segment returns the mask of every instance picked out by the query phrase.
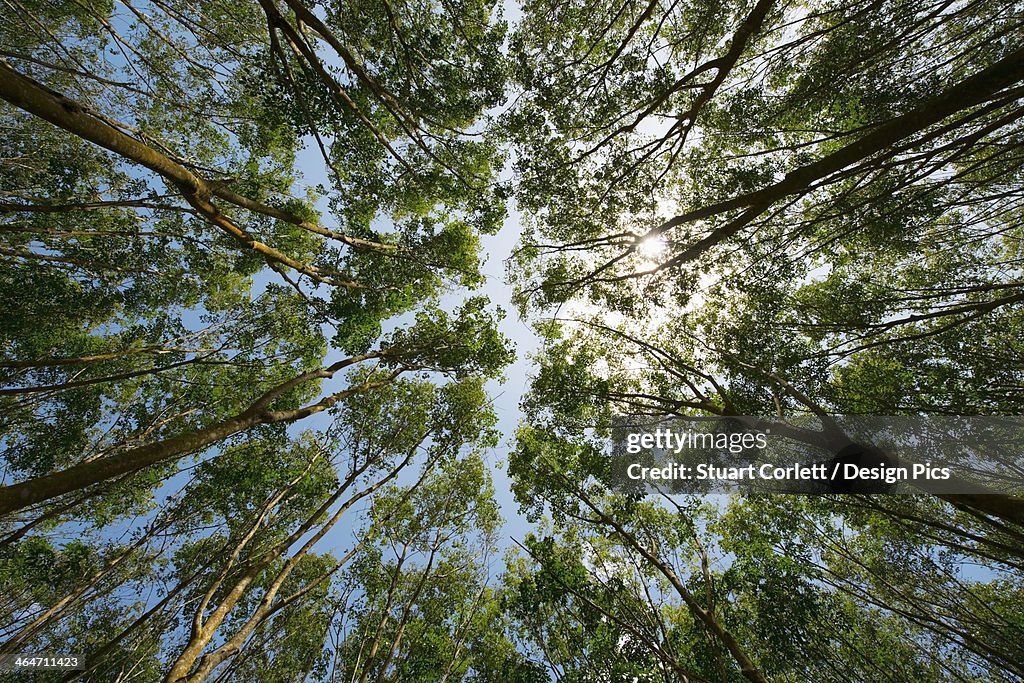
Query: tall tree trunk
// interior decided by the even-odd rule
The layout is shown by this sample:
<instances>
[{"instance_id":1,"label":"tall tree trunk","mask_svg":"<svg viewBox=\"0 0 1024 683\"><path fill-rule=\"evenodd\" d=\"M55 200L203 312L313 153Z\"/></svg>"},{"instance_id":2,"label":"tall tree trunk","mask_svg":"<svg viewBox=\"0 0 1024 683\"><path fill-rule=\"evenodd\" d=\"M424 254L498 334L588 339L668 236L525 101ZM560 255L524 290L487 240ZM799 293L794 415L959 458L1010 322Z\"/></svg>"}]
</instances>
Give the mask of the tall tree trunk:
<instances>
[{"instance_id":1,"label":"tall tree trunk","mask_svg":"<svg viewBox=\"0 0 1024 683\"><path fill-rule=\"evenodd\" d=\"M288 391L308 382L332 377L339 370L367 359L381 357L376 353L352 357L315 371L305 373L280 384L268 391L245 410L230 418L196 431L124 451L110 456L81 463L60 471L6 487L0 487L0 516L19 510L34 504L166 461L176 457L197 451L259 424L278 422L291 422L324 410L349 397L381 385L382 382L365 383L334 394L314 404L300 409L275 412L268 410L272 401Z\"/></svg>"},{"instance_id":2,"label":"tall tree trunk","mask_svg":"<svg viewBox=\"0 0 1024 683\"><path fill-rule=\"evenodd\" d=\"M679 215L652 229L646 237L653 237L676 227L739 209L747 209L738 217L707 235L661 265L659 269L695 260L712 247L737 232L777 201L808 190L812 184L899 143L954 114L992 99L999 91L1024 80L1024 47L1007 55L987 68L949 88L944 92L905 113L879 125L859 139L815 161L790 171L782 180L772 185Z\"/></svg>"}]
</instances>

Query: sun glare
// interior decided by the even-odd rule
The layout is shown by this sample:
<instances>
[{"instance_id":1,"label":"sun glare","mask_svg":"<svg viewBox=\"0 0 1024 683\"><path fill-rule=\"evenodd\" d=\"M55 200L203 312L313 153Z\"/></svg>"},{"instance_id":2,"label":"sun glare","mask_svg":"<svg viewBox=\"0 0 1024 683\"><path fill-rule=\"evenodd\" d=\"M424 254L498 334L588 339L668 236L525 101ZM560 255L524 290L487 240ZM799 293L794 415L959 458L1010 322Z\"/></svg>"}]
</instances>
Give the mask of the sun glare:
<instances>
[{"instance_id":1,"label":"sun glare","mask_svg":"<svg viewBox=\"0 0 1024 683\"><path fill-rule=\"evenodd\" d=\"M646 238L639 243L637 250L640 256L646 260L654 261L665 252L667 245L665 238L659 235Z\"/></svg>"}]
</instances>

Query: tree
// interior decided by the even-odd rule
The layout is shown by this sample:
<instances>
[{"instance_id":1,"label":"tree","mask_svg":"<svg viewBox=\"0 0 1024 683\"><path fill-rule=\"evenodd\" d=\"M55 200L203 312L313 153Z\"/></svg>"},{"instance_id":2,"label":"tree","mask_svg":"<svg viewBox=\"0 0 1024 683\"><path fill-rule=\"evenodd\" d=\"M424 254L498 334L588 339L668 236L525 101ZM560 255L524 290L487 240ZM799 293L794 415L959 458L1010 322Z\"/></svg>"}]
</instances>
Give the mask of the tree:
<instances>
[{"instance_id":1,"label":"tree","mask_svg":"<svg viewBox=\"0 0 1024 683\"><path fill-rule=\"evenodd\" d=\"M326 675L328 663L336 654L325 641L335 618L372 624L372 616L360 616L359 601L380 587L376 564L390 548L407 543L411 602L423 601L440 621L430 630L410 623L412 604L400 608L387 638L382 637L376 664L389 669L421 650L426 658L458 600L464 600L463 619L451 636L450 677L463 676L471 647L492 632L477 610L491 600L482 555L492 552L497 513L488 476L478 451L495 443L494 421L479 379L469 378L440 387L423 380L398 380L339 404L336 425L326 433L245 441L202 463L179 495L125 551L135 574L112 576L113 562L104 567L108 590L97 590L89 575L56 562L45 578L13 563L6 586L14 600L19 583L34 582L35 597L25 598L27 612L40 602L57 604L23 641L82 652L88 663L85 680L107 680L151 660L153 677L169 681L241 677L254 670L289 680L298 675ZM78 631L73 624L92 614L103 614L109 623L103 631ZM39 542L10 546L13 555L40 557ZM59 602L39 592L70 590L75 602ZM420 550L434 557L420 575L415 563ZM68 587L52 580L60 572ZM89 547L65 549L69 556ZM481 533L479 547L470 541Z\"/></svg>"},{"instance_id":2,"label":"tree","mask_svg":"<svg viewBox=\"0 0 1024 683\"><path fill-rule=\"evenodd\" d=\"M585 679L590 672L664 680L863 680L900 668L900 680L970 680L975 675L1013 681L1018 654L997 635L981 643L974 634L1017 627L994 593L1018 594L1022 503L1012 483L995 495L931 498L752 498L701 508L667 491L653 501L615 487L607 447L617 417L741 416L829 418L844 415L1015 415L1020 413L1019 270L1021 65L1020 12L985 3L676 3L530 2L511 44L522 96L505 120L517 159L517 196L527 227L515 261L520 309L533 316L544 342L510 467L518 500L538 519L551 515L550 534L529 539L513 580L522 590L516 614L526 639L556 678ZM958 576L954 567L981 562L998 576ZM681 635L700 623L699 638Z\"/></svg>"},{"instance_id":3,"label":"tree","mask_svg":"<svg viewBox=\"0 0 1024 683\"><path fill-rule=\"evenodd\" d=\"M898 497L896 504L864 497L843 500L775 495L722 499L664 493L646 500L606 491L599 481L583 475L579 466L588 447L548 441L543 456L531 452L535 479L531 510L550 512L552 526L525 540L522 555L506 579L511 612L525 649L542 660L555 680L627 679L654 680L860 680L874 676L899 680L1016 680L1019 658L1019 558L1013 550L998 551L984 524L965 515L952 521L936 499ZM521 437L522 450L541 448L541 439L532 434ZM965 577L962 567L981 562L988 571Z\"/></svg>"},{"instance_id":4,"label":"tree","mask_svg":"<svg viewBox=\"0 0 1024 683\"><path fill-rule=\"evenodd\" d=\"M336 469L339 481L291 531L262 508L253 527L242 536L223 568L204 586L187 641L165 676L167 683L182 681L198 683L206 679L219 665L234 656L261 625L292 604L303 601L345 566L368 540L365 536L340 558L315 558L310 552L357 503L369 499L375 507L388 505L385 494L376 494L402 473L422 448L427 452L420 481L427 478L433 468L478 438L486 422L481 403L483 395L478 384L465 386L451 385L441 390L436 398L430 395L430 385L395 385L359 405L347 405L349 432L336 435L339 445L327 451L340 450L346 464ZM245 609L248 601L247 617L237 618L219 646L208 647L235 608ZM418 481L409 488L409 495L417 495L423 488ZM398 524L393 514L385 513L385 524ZM283 491L272 498L276 507L287 493ZM295 586L294 581L306 573L306 582ZM255 533L261 527L273 534Z\"/></svg>"},{"instance_id":5,"label":"tree","mask_svg":"<svg viewBox=\"0 0 1024 683\"><path fill-rule=\"evenodd\" d=\"M498 158L490 140L470 130L502 90L496 49L503 30L484 4L437 5L437 13L390 5L373 26L351 26L335 12L322 21L300 4L209 5L197 20L174 2L121 8L86 2L60 9L29 2L13 17L25 31L7 37L0 73L11 156L4 168L12 189L1 208L10 218L2 234L11 241L5 273L11 308L23 310L9 319L4 397L11 409L9 462L24 481L3 491L5 514L92 485L111 481L217 444L232 434L321 412L360 386L332 390L316 399L320 383L351 364L381 362L398 372L424 368L462 373L453 358L415 359L416 341L385 352L382 326L389 317L427 306L450 285L478 284L477 234L496 230L503 210L492 178ZM327 179L303 197L294 165L302 134L323 153ZM461 345L502 364L485 346L499 341L474 302L463 320ZM325 227L314 201L326 203L340 228ZM398 44L430 38L430 47L406 53ZM24 315L46 315L53 323L33 330ZM321 60L320 44L342 59L337 68ZM325 343L346 355L324 361ZM432 335L450 319L437 311ZM381 46L373 65L360 53ZM45 302L24 304L25 291Z\"/></svg>"},{"instance_id":6,"label":"tree","mask_svg":"<svg viewBox=\"0 0 1024 683\"><path fill-rule=\"evenodd\" d=\"M90 670L66 678L188 680L260 676L285 680L322 675L335 583L367 539L338 554L325 539L340 528L361 529L386 484L400 482L411 471L432 482L432 469L491 442L483 379L495 377L512 357L487 301L469 294L480 282L479 236L496 232L503 218L505 191L495 179L503 161L484 113L504 96L501 47L505 29L487 1L306 6L300 2L83 2L17 2L0 37L0 90L2 127L0 257L0 423L4 473L0 496L5 603L0 626L8 648L77 648L88 654Z\"/></svg>"},{"instance_id":7,"label":"tree","mask_svg":"<svg viewBox=\"0 0 1024 683\"><path fill-rule=\"evenodd\" d=\"M475 645L495 631L494 597L488 579L500 519L483 461L476 456L453 461L438 469L415 490L397 486L381 496L364 537L368 540L355 560L336 626L337 648L331 676L355 681L420 680L464 680L475 667Z\"/></svg>"},{"instance_id":8,"label":"tree","mask_svg":"<svg viewBox=\"0 0 1024 683\"><path fill-rule=\"evenodd\" d=\"M1012 415L1019 412L1020 365L1016 355L1021 300L1016 269L1019 160L1021 51L1008 32L1015 20L985 22L994 8L978 2L953 11L947 3L814 4L799 9L765 3L698 9L626 3L620 7L587 6L601 18L582 40L555 29L519 33L519 78L529 93L508 118L519 150L520 200L531 213L532 227L520 248L520 299L525 311L558 304L563 331L552 331L551 378L540 380L539 391L555 401L581 401L554 389L555 376L565 373L616 407L660 414L889 414ZM1020 525L1020 498L1011 495L953 500L985 514ZM545 13L583 11L576 4L554 8L530 4L525 26L547 19ZM842 77L851 85L838 93L829 85ZM606 358L608 368L585 369L596 358Z\"/></svg>"}]
</instances>

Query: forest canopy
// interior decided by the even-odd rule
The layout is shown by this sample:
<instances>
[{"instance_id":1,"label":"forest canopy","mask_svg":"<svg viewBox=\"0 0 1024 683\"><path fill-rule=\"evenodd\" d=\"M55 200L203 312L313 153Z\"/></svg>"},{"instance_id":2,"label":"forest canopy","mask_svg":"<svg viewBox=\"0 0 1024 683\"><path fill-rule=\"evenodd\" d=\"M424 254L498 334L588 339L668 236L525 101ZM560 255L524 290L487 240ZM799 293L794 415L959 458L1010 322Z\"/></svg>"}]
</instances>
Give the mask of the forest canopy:
<instances>
[{"instance_id":1,"label":"forest canopy","mask_svg":"<svg viewBox=\"0 0 1024 683\"><path fill-rule=\"evenodd\" d=\"M565 682L1021 681L1024 670L1024 443L1005 446L1006 479L961 492L700 495L617 487L610 453L621 419L753 418L791 425L810 418L833 436L845 415L931 419L1024 417L1024 3L977 0L523 0L350 0L2 0L0 7L0 681L440 681ZM498 382L530 360L528 384L511 425ZM510 245L504 300L494 295L492 246ZM74 666L26 673L16 659L73 656ZM529 323L537 336L512 338L506 315Z\"/></svg>"}]
</instances>

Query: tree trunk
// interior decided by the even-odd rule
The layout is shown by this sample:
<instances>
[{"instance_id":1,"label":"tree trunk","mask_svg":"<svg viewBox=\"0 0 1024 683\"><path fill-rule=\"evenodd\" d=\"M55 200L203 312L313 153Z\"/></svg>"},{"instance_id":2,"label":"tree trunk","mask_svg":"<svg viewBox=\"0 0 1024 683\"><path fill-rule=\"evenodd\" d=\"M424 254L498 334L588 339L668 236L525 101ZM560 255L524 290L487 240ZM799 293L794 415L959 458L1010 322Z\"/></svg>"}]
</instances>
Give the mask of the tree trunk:
<instances>
[{"instance_id":1,"label":"tree trunk","mask_svg":"<svg viewBox=\"0 0 1024 683\"><path fill-rule=\"evenodd\" d=\"M64 470L13 485L0 488L0 516L20 510L31 505L123 475L134 473L144 468L183 455L197 451L259 424L275 422L290 422L323 410L348 397L375 387L380 383L367 383L336 393L317 403L298 410L282 411L276 414L268 411L269 405L273 400L291 389L307 382L332 377L338 370L381 354L365 354L340 361L327 368L305 373L278 385L267 392L244 411L232 417L197 431L120 452L112 456L84 462Z\"/></svg>"}]
</instances>

